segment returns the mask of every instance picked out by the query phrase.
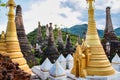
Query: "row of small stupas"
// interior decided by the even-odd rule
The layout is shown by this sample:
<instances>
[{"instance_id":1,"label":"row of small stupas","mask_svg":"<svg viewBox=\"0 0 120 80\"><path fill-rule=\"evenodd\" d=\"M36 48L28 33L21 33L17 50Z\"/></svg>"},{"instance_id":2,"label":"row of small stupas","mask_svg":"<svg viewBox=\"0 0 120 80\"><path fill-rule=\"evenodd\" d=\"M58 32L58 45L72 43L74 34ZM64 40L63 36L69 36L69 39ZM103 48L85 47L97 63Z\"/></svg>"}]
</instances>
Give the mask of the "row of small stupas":
<instances>
[{"instance_id":1,"label":"row of small stupas","mask_svg":"<svg viewBox=\"0 0 120 80\"><path fill-rule=\"evenodd\" d=\"M43 53L45 58L48 57L53 64L53 61L57 59L61 52L65 57L69 54L72 54L74 51L74 49L71 42L70 37L67 33L66 37L66 45L64 45L64 42L62 37L62 33L60 29L58 29L58 33L57 44L54 39L54 35L53 30L52 23L51 23L45 27L46 29L46 37L47 38L43 39L42 32L42 25L41 27L40 22L38 22L37 36L36 43L37 41L36 48L36 49L40 50L37 52ZM58 44L58 48L57 46ZM43 50L44 48L45 50ZM46 46L46 49L45 48Z\"/></svg>"},{"instance_id":2,"label":"row of small stupas","mask_svg":"<svg viewBox=\"0 0 120 80\"><path fill-rule=\"evenodd\" d=\"M66 80L66 74L65 70L69 70L68 71L72 69L73 65L73 58L71 54L68 54L66 58L62 55L64 54L61 54L58 58L56 62L55 62L53 65L47 57L44 62L39 66L34 66L32 69L32 71L38 75L42 80L45 80L50 77L54 80L57 79L62 80Z\"/></svg>"}]
</instances>

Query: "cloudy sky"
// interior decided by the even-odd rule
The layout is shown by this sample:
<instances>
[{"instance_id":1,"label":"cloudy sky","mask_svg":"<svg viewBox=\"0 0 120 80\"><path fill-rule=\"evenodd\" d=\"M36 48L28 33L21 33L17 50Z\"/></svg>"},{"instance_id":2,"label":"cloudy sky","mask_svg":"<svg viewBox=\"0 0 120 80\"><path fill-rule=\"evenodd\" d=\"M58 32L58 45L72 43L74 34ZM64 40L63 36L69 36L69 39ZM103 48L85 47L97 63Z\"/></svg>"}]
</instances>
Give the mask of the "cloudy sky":
<instances>
[{"instance_id":1,"label":"cloudy sky","mask_svg":"<svg viewBox=\"0 0 120 80\"><path fill-rule=\"evenodd\" d=\"M70 27L74 25L79 24L87 23L88 18L87 9L88 9L87 5L86 0L15 0L15 1L18 6L19 3L22 7L23 11L23 16L24 26L27 34L28 32L35 30L33 29L37 28L38 22L39 20L41 23L41 25L45 25L51 22L58 25L58 27ZM94 6L95 4L95 17L98 29L104 29L105 25L105 10L107 6L110 6L111 8L111 12L112 20L114 27L115 28L120 27L120 0L96 0ZM7 16L8 8L4 7L0 7L0 33L2 29L3 30L6 31L7 21ZM2 0L3 2L7 2L9 0Z\"/></svg>"}]
</instances>

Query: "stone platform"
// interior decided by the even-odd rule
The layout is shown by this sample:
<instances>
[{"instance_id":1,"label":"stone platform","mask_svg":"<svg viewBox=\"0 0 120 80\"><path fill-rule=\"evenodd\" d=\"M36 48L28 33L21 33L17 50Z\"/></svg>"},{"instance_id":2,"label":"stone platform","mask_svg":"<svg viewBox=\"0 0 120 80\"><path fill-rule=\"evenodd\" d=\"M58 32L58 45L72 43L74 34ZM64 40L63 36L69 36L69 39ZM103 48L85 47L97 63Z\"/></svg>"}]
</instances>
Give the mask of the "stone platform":
<instances>
[{"instance_id":1,"label":"stone platform","mask_svg":"<svg viewBox=\"0 0 120 80\"><path fill-rule=\"evenodd\" d=\"M73 74L67 73L67 77L72 80L120 80L120 72L116 72L116 74L109 76L88 76L85 78L76 78Z\"/></svg>"}]
</instances>

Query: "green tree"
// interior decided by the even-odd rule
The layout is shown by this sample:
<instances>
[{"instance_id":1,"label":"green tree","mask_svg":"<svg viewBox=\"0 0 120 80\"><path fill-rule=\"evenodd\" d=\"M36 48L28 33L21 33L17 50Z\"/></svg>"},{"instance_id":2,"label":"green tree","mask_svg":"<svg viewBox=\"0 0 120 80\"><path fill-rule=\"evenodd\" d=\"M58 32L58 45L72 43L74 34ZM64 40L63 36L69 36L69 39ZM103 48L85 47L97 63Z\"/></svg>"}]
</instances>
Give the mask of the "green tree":
<instances>
[{"instance_id":1,"label":"green tree","mask_svg":"<svg viewBox=\"0 0 120 80\"><path fill-rule=\"evenodd\" d=\"M7 5L1 1L3 0L0 0L0 6L4 6L3 7Z\"/></svg>"}]
</instances>

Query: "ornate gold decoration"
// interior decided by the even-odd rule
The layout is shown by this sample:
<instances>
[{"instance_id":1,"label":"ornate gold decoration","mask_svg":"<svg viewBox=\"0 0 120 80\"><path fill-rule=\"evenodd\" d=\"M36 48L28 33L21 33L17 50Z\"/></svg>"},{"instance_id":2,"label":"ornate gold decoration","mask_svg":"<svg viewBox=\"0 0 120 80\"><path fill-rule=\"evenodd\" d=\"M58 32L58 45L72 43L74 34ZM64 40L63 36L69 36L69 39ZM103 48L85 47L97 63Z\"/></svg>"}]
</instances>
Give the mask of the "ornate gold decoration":
<instances>
[{"instance_id":1,"label":"ornate gold decoration","mask_svg":"<svg viewBox=\"0 0 120 80\"><path fill-rule=\"evenodd\" d=\"M0 42L0 54L4 55L6 53L6 49L5 36L4 32L3 30L1 35Z\"/></svg>"}]
</instances>

